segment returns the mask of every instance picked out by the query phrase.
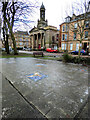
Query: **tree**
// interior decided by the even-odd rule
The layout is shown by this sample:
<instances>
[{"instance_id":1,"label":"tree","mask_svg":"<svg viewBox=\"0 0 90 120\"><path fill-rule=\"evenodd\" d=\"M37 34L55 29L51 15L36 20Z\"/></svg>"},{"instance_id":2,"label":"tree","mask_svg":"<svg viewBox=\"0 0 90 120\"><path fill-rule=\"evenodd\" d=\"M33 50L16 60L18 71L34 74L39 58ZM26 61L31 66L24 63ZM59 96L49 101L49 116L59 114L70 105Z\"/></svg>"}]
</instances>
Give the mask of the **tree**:
<instances>
[{"instance_id":1,"label":"tree","mask_svg":"<svg viewBox=\"0 0 90 120\"><path fill-rule=\"evenodd\" d=\"M9 48L8 37L9 37L8 32L8 27L6 22L5 21L6 17L5 19L7 6L8 3L6 1L5 5L4 3L2 8L3 16L3 29L2 27L3 32L3 36L4 44L7 54L11 53L9 52Z\"/></svg>"},{"instance_id":2,"label":"tree","mask_svg":"<svg viewBox=\"0 0 90 120\"><path fill-rule=\"evenodd\" d=\"M13 26L14 28L15 24L20 24L21 22L25 24L23 25L28 25L30 23L34 21L30 21L30 20L29 16L32 15L32 14L34 10L34 8L37 8L36 3L37 5L37 2L31 3L33 2L29 1L26 3L26 1L21 2L20 0L19 1L15 0L10 0L7 2L2 2L2 7L3 19L4 23L6 23L8 27L10 36L12 40L13 44L14 52L14 54L18 54L17 52L16 43L14 35ZM3 12L4 7L5 7L5 9ZM28 19L26 18L29 18L29 19ZM5 6L6 5L6 8Z\"/></svg>"},{"instance_id":3,"label":"tree","mask_svg":"<svg viewBox=\"0 0 90 120\"><path fill-rule=\"evenodd\" d=\"M71 17L69 22L67 22L68 28L68 41L74 39L75 37L75 40L79 42L79 48L78 57L80 57L80 53L82 46L82 41L85 40L85 30L87 22L89 23L90 19L90 15L89 17L90 13L90 7L89 9L90 4L90 1L88 0L83 0L83 1L76 3L77 2L73 3L72 8L72 17Z\"/></svg>"},{"instance_id":4,"label":"tree","mask_svg":"<svg viewBox=\"0 0 90 120\"><path fill-rule=\"evenodd\" d=\"M76 35L77 33L76 40L80 42L79 47L78 57L80 57L80 52L82 48L82 41L85 40L85 31L87 23L88 22L89 24L90 18L89 14L90 15L89 7L88 9L90 3L89 0L85 1L87 0L83 1L81 2L83 3L78 4L80 3L76 3L73 8L74 9L73 12L76 11L77 12L75 13L80 15L76 15L73 13L73 17L75 17L75 19L76 19L74 24L71 24L71 31L75 32Z\"/></svg>"}]
</instances>

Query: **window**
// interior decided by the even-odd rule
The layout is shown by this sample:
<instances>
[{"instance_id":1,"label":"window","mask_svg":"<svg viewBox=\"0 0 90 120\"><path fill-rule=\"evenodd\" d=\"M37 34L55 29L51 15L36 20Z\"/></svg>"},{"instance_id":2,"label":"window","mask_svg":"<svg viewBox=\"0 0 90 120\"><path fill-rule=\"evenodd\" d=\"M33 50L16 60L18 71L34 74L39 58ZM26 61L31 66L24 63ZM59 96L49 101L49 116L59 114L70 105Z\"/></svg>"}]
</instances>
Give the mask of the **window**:
<instances>
[{"instance_id":1,"label":"window","mask_svg":"<svg viewBox=\"0 0 90 120\"><path fill-rule=\"evenodd\" d=\"M42 17L43 19L44 14L42 11Z\"/></svg>"},{"instance_id":2,"label":"window","mask_svg":"<svg viewBox=\"0 0 90 120\"><path fill-rule=\"evenodd\" d=\"M65 17L65 22L70 22L70 18L69 15L66 19Z\"/></svg>"},{"instance_id":3,"label":"window","mask_svg":"<svg viewBox=\"0 0 90 120\"><path fill-rule=\"evenodd\" d=\"M80 50L79 49L79 43L76 43L76 51Z\"/></svg>"},{"instance_id":4,"label":"window","mask_svg":"<svg viewBox=\"0 0 90 120\"><path fill-rule=\"evenodd\" d=\"M19 40L22 41L21 37Z\"/></svg>"},{"instance_id":5,"label":"window","mask_svg":"<svg viewBox=\"0 0 90 120\"><path fill-rule=\"evenodd\" d=\"M71 42L70 44L70 50L74 49L73 48L73 44Z\"/></svg>"},{"instance_id":6,"label":"window","mask_svg":"<svg viewBox=\"0 0 90 120\"><path fill-rule=\"evenodd\" d=\"M64 50L64 43L62 43L62 50Z\"/></svg>"},{"instance_id":7,"label":"window","mask_svg":"<svg viewBox=\"0 0 90 120\"><path fill-rule=\"evenodd\" d=\"M55 39L54 35L53 37L52 35L52 43L54 43Z\"/></svg>"},{"instance_id":8,"label":"window","mask_svg":"<svg viewBox=\"0 0 90 120\"><path fill-rule=\"evenodd\" d=\"M25 40L28 42L28 39Z\"/></svg>"},{"instance_id":9,"label":"window","mask_svg":"<svg viewBox=\"0 0 90 120\"><path fill-rule=\"evenodd\" d=\"M85 31L85 39L89 38L88 37L88 31Z\"/></svg>"},{"instance_id":10,"label":"window","mask_svg":"<svg viewBox=\"0 0 90 120\"><path fill-rule=\"evenodd\" d=\"M64 36L66 35L62 34L62 40L64 40Z\"/></svg>"},{"instance_id":11,"label":"window","mask_svg":"<svg viewBox=\"0 0 90 120\"><path fill-rule=\"evenodd\" d=\"M29 36L24 36L25 38L29 38Z\"/></svg>"},{"instance_id":12,"label":"window","mask_svg":"<svg viewBox=\"0 0 90 120\"><path fill-rule=\"evenodd\" d=\"M27 41L26 46L28 46L28 42Z\"/></svg>"},{"instance_id":13,"label":"window","mask_svg":"<svg viewBox=\"0 0 90 120\"><path fill-rule=\"evenodd\" d=\"M23 40L25 38L24 34L23 36Z\"/></svg>"},{"instance_id":14,"label":"window","mask_svg":"<svg viewBox=\"0 0 90 120\"><path fill-rule=\"evenodd\" d=\"M73 39L76 40L76 33L74 33Z\"/></svg>"},{"instance_id":15,"label":"window","mask_svg":"<svg viewBox=\"0 0 90 120\"><path fill-rule=\"evenodd\" d=\"M75 23L74 26L75 30L77 27L77 23Z\"/></svg>"},{"instance_id":16,"label":"window","mask_svg":"<svg viewBox=\"0 0 90 120\"><path fill-rule=\"evenodd\" d=\"M24 44L21 42L18 44L21 46Z\"/></svg>"},{"instance_id":17,"label":"window","mask_svg":"<svg viewBox=\"0 0 90 120\"><path fill-rule=\"evenodd\" d=\"M22 35L17 35L20 37L22 37Z\"/></svg>"},{"instance_id":18,"label":"window","mask_svg":"<svg viewBox=\"0 0 90 120\"><path fill-rule=\"evenodd\" d=\"M66 46L67 46L65 42L65 49L66 51Z\"/></svg>"},{"instance_id":19,"label":"window","mask_svg":"<svg viewBox=\"0 0 90 120\"><path fill-rule=\"evenodd\" d=\"M86 21L85 23L85 27L88 28L89 26L89 21Z\"/></svg>"},{"instance_id":20,"label":"window","mask_svg":"<svg viewBox=\"0 0 90 120\"><path fill-rule=\"evenodd\" d=\"M23 38L23 41L25 41L25 38Z\"/></svg>"},{"instance_id":21,"label":"window","mask_svg":"<svg viewBox=\"0 0 90 120\"><path fill-rule=\"evenodd\" d=\"M24 46L27 44L23 43Z\"/></svg>"},{"instance_id":22,"label":"window","mask_svg":"<svg viewBox=\"0 0 90 120\"><path fill-rule=\"evenodd\" d=\"M56 40L57 42L59 38L59 34L57 34Z\"/></svg>"},{"instance_id":23,"label":"window","mask_svg":"<svg viewBox=\"0 0 90 120\"><path fill-rule=\"evenodd\" d=\"M62 31L65 31L65 26L63 24L63 28Z\"/></svg>"},{"instance_id":24,"label":"window","mask_svg":"<svg viewBox=\"0 0 90 120\"><path fill-rule=\"evenodd\" d=\"M66 32L68 29L68 25L66 25Z\"/></svg>"},{"instance_id":25,"label":"window","mask_svg":"<svg viewBox=\"0 0 90 120\"><path fill-rule=\"evenodd\" d=\"M65 42L67 39L67 34L65 34Z\"/></svg>"}]
</instances>

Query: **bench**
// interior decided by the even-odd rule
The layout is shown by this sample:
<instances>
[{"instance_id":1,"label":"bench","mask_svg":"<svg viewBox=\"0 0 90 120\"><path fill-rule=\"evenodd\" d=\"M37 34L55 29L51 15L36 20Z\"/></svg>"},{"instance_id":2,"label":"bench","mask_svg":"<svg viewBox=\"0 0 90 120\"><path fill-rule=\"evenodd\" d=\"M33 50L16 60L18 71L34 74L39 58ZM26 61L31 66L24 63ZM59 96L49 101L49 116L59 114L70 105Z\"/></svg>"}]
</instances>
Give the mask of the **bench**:
<instances>
[{"instance_id":1,"label":"bench","mask_svg":"<svg viewBox=\"0 0 90 120\"><path fill-rule=\"evenodd\" d=\"M34 58L36 54L37 55L42 55L43 58L43 52L33 52Z\"/></svg>"}]
</instances>

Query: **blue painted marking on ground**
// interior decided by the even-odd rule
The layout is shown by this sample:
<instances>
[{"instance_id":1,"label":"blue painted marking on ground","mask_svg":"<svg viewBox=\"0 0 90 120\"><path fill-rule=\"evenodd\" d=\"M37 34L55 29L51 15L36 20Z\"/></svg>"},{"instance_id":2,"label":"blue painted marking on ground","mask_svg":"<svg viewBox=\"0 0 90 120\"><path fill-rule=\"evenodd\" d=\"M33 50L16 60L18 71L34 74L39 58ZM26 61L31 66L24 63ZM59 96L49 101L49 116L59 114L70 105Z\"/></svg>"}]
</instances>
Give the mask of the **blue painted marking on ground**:
<instances>
[{"instance_id":1,"label":"blue painted marking on ground","mask_svg":"<svg viewBox=\"0 0 90 120\"><path fill-rule=\"evenodd\" d=\"M41 66L45 66L45 64L34 64L38 66L40 65Z\"/></svg>"},{"instance_id":2,"label":"blue painted marking on ground","mask_svg":"<svg viewBox=\"0 0 90 120\"><path fill-rule=\"evenodd\" d=\"M46 77L48 77L48 76L41 73L40 73L36 72L38 73L29 74L28 77L29 78L35 81L35 82L42 79Z\"/></svg>"},{"instance_id":3,"label":"blue painted marking on ground","mask_svg":"<svg viewBox=\"0 0 90 120\"><path fill-rule=\"evenodd\" d=\"M88 70L80 69L80 71L84 71L83 72Z\"/></svg>"}]
</instances>

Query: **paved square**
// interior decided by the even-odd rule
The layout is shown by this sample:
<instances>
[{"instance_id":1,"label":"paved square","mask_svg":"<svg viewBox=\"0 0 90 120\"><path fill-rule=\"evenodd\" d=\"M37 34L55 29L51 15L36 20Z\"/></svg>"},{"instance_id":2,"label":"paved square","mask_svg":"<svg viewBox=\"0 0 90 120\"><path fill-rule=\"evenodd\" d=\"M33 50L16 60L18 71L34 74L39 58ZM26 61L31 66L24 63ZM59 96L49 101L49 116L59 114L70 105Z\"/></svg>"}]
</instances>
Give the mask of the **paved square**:
<instances>
[{"instance_id":1,"label":"paved square","mask_svg":"<svg viewBox=\"0 0 90 120\"><path fill-rule=\"evenodd\" d=\"M33 58L15 58L17 59L11 58L13 59L3 59L2 66L3 64L2 70L3 74L7 79L11 81L11 82L19 91L25 98L28 102L32 104L44 115L48 118L74 118L81 109L86 102L88 98L88 67L83 66L79 64L69 64L57 61L49 60L45 60ZM6 108L8 107L7 105L8 103L10 105L9 109L13 110L11 102L7 102L7 99L11 100L11 93L9 98L6 96L3 100L4 102L5 100L7 104L3 104L2 108ZM15 64L7 64L7 60L8 62L12 62L15 61ZM12 103L17 100L17 98L15 99L13 99ZM18 100L17 102L16 101L17 105L19 104ZM38 67L39 64L39 66L41 65L43 67ZM43 65L44 63L45 65L45 66ZM7 110L6 113L7 115ZM48 74L48 78L47 76Z\"/></svg>"}]
</instances>

